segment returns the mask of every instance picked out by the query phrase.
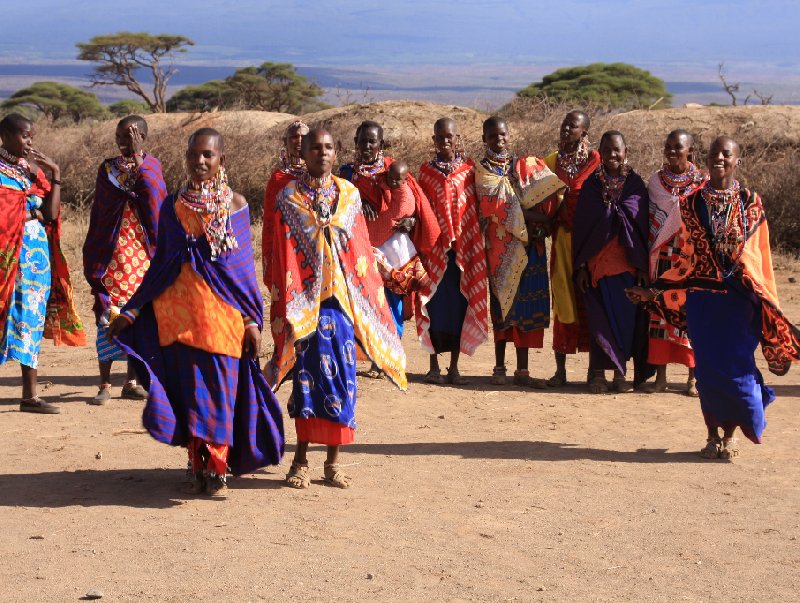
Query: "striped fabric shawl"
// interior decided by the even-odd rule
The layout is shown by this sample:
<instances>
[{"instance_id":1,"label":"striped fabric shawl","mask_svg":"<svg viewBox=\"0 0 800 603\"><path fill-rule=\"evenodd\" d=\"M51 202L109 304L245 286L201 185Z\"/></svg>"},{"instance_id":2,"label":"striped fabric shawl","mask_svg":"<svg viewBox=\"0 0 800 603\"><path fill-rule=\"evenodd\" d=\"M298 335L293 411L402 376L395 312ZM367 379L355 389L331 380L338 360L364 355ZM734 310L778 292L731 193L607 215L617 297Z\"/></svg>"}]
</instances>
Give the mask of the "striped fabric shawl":
<instances>
[{"instance_id":1,"label":"striped fabric shawl","mask_svg":"<svg viewBox=\"0 0 800 603\"><path fill-rule=\"evenodd\" d=\"M433 296L442 280L448 263L447 253L452 247L456 253L456 262L461 271L460 290L469 303L462 330L460 346L461 352L472 355L480 344L488 339L488 311L487 268L483 237L479 226L477 201L475 191L475 165L471 160L467 160L451 174L446 175L428 163L422 165L419 172L419 184L432 206L439 223L441 234L429 256L427 268L432 284L430 291L421 291L415 306L417 329L423 348L432 355L434 350L430 337L430 319L425 306Z\"/></svg>"},{"instance_id":2,"label":"striped fabric shawl","mask_svg":"<svg viewBox=\"0 0 800 603\"><path fill-rule=\"evenodd\" d=\"M133 188L129 191L124 190L115 185L109 177L108 164L114 159L107 159L99 166L87 235L83 249L84 275L95 297L94 310L97 320L110 306L109 297L102 280L115 251L126 203L131 202L143 226L149 256L152 258L155 252L160 207L167 194L159 160L149 155L145 155Z\"/></svg>"},{"instance_id":3,"label":"striped fabric shawl","mask_svg":"<svg viewBox=\"0 0 800 603\"><path fill-rule=\"evenodd\" d=\"M122 332L117 341L133 360L137 371L149 393L143 416L144 425L155 439L167 444L185 446L190 435L181 421L183 409L174 407L164 388L164 361L159 343L158 330L151 302L176 280L183 264L188 262L222 300L244 315L252 318L261 330L263 322L263 303L256 276L251 243L249 207L244 208L231 215L231 222L239 247L214 261L210 260L211 251L205 237L194 239L187 236L175 213L174 199L171 195L165 200L160 212L156 252L142 283L123 310L140 309L141 313L132 326ZM234 428L233 444L230 450L229 463L234 474L251 472L259 467L279 463L284 452L284 439L282 411L255 358L241 358L233 422Z\"/></svg>"}]
</instances>

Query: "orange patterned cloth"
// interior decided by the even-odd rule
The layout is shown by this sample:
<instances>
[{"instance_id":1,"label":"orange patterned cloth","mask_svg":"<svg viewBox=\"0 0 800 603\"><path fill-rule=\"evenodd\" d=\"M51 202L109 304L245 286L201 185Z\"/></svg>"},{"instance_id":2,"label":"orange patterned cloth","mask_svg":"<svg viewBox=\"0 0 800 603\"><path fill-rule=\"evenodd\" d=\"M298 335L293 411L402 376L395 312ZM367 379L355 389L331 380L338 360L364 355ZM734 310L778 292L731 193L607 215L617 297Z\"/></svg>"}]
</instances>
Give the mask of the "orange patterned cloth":
<instances>
[{"instance_id":1,"label":"orange patterned cloth","mask_svg":"<svg viewBox=\"0 0 800 603\"><path fill-rule=\"evenodd\" d=\"M126 203L118 237L116 248L106 271L101 280L108 293L111 304L118 308L124 306L139 286L150 264L150 258L148 254L143 227L135 210L130 203Z\"/></svg>"},{"instance_id":2,"label":"orange patterned cloth","mask_svg":"<svg viewBox=\"0 0 800 603\"><path fill-rule=\"evenodd\" d=\"M239 312L216 295L205 281L188 263L184 263L177 279L160 295L152 303L158 325L159 343L163 347L177 342L212 353L225 355L237 358L241 358L244 333L244 323ZM187 233L198 237L203 235L202 219L210 218L210 214L198 214L185 207L180 201L175 201L176 214Z\"/></svg>"},{"instance_id":3,"label":"orange patterned cloth","mask_svg":"<svg viewBox=\"0 0 800 603\"><path fill-rule=\"evenodd\" d=\"M591 278L592 287L597 287L599 280L607 276L613 276L627 272L635 275L635 270L627 256L625 248L619 243L618 239L614 238L605 245L596 256L589 260L588 267Z\"/></svg>"}]
</instances>

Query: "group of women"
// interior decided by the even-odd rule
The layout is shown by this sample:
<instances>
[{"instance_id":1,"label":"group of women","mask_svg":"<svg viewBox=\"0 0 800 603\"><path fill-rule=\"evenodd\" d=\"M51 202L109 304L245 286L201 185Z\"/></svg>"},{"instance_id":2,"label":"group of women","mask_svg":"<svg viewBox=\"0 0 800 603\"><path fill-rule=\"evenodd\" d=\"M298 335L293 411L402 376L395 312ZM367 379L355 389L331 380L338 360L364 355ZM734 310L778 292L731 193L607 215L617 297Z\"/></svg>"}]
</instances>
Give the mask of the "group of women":
<instances>
[{"instance_id":1,"label":"group of women","mask_svg":"<svg viewBox=\"0 0 800 603\"><path fill-rule=\"evenodd\" d=\"M458 365L461 352L471 355L488 336L488 319L492 321L496 363L491 379L493 384L506 383L505 349L508 341L517 349L513 383L533 389L566 385L566 356L582 351L589 352L588 386L590 393L667 390L666 365L681 364L688 368L686 394L699 397L709 436L700 453L705 457L731 459L739 453L732 434L738 426L747 438L759 443L765 425L764 410L775 398L757 367L753 353L760 343L771 372L783 375L800 355L800 333L779 309L761 198L734 179L740 151L736 141L724 135L712 141L704 168L694 163L697 148L690 132L680 129L668 133L664 144L664 165L645 182L629 165L625 136L616 130L603 133L596 151L588 143L590 119L583 111L571 111L562 122L558 151L541 158L511 154L510 131L504 119L491 116L483 125L484 158L474 161L464 156L456 122L445 117L433 124L434 157L419 168L419 182L407 173L409 203L401 212L388 193L396 160L384 154L383 130L377 122L364 121L355 132L355 161L340 167L340 175L358 188L368 226L379 222L385 225L378 235L369 229L370 241L382 262L388 235L406 234L413 244L411 254L423 265L422 277L408 273L412 261L382 272L385 295L400 336L404 319L414 315L420 341L431 357L425 382L465 384ZM552 306L556 372L547 380L530 377L527 349L543 347L543 331L549 324ZM287 129L285 157L294 156L292 177L287 166L277 170L271 179L295 177L303 170L298 145L293 156L288 142L301 139L307 127L298 121ZM273 215L275 188L267 187L264 216ZM440 372L438 354L451 352L446 376ZM270 258L269 219L265 220L264 258ZM552 237L549 275L544 241ZM634 373L632 383L625 377L631 359ZM367 376L381 376L375 363ZM398 281L412 286L398 289Z\"/></svg>"},{"instance_id":2,"label":"group of women","mask_svg":"<svg viewBox=\"0 0 800 603\"><path fill-rule=\"evenodd\" d=\"M355 438L356 358L372 361L368 375L406 387L403 324L413 316L419 340L431 358L426 383L467 384L458 367L461 352L471 356L492 330L496 349L492 384L506 383L505 346L511 341L517 350L513 384L538 389L567 384L566 356L587 350L589 391L665 390L667 363L689 366L687 393L699 396L709 435L702 456L729 459L738 453L732 437L737 426L752 441L761 442L765 407L775 399L757 367L753 353L760 343L771 371L782 376L800 356L800 333L779 309L762 200L734 179L740 147L725 135L711 143L705 171L693 163L695 148L691 133L676 129L665 139L664 164L646 183L629 165L625 137L615 130L603 133L597 151L589 148L589 116L573 110L563 120L557 151L543 157L513 155L508 124L500 117L487 118L483 128L484 156L477 161L465 157L456 121L444 117L433 124L434 155L413 175L405 162L385 155L381 125L365 120L355 132L356 158L333 175L337 144L329 133L294 121L286 130L280 164L267 183L264 202L263 279L270 291L270 321L275 350L262 375L257 363L263 312L251 254L247 203L228 186L222 134L206 127L191 135L186 150L187 178L175 194L167 196L158 161L143 151L147 122L135 116L121 120L116 133L121 155L102 163L84 256L84 270L94 292L102 386L94 404L110 399L110 361L129 358L128 397L147 397L143 423L158 441L187 447L191 491L224 494L227 469L239 473L280 461L284 447L282 418L274 393L285 379L293 380L288 413L295 421L298 443L286 483L301 489L311 484L307 452L310 443L327 445L324 480L343 489L352 483L339 462L339 448ZM57 413L59 407L36 396L36 368L42 336L70 345L86 345L85 336L73 304L69 272L60 249L60 169L54 161L32 147L32 122L14 113L0 121L0 259L0 322L3 330L0 363L16 358L23 368L22 412ZM552 309L556 373L546 381L529 374L528 349L541 347ZM442 375L438 354L450 352L448 371ZM625 378L630 359L634 366L633 385ZM553 238L548 263L545 241Z\"/></svg>"}]
</instances>

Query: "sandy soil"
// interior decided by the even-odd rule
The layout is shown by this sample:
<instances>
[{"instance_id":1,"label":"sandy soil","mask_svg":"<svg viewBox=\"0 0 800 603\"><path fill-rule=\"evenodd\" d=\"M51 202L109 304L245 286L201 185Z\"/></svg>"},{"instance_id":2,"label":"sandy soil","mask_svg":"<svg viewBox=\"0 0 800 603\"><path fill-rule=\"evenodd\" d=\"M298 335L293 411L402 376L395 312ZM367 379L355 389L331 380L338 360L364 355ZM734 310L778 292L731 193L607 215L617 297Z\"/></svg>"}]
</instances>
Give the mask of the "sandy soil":
<instances>
[{"instance_id":1,"label":"sandy soil","mask_svg":"<svg viewBox=\"0 0 800 603\"><path fill-rule=\"evenodd\" d=\"M181 494L186 452L158 444L141 430L141 403L116 399L103 408L86 405L97 383L94 349L42 348L41 394L63 408L59 416L18 413L18 365L0 367L0 434L6 451L0 483L0 601L76 601L93 588L104 592L103 601L598 601L795 601L800 583L800 420L800 373L797 368L784 378L768 377L778 394L762 446L741 441L742 455L734 464L701 460L696 453L706 437L697 401L679 394L686 369L671 368L672 393L589 396L580 384L588 365L585 354L569 361L570 386L549 393L489 385L493 348L487 344L461 365L471 384L460 388L421 384L428 359L407 333L411 385L403 394L384 381L360 380L357 442L348 448L343 459L356 484L345 492L321 484L323 450L312 450L314 483L308 491L295 491L281 485L294 444L294 425L287 423L287 458L282 465L231 480L228 500L218 501ZM800 318L800 284L787 283L796 270L786 262L777 272L784 306L790 316ZM549 334L544 349L531 354L532 374L547 377L552 371ZM76 272L80 307L89 318L88 291ZM68 252L75 269L77 243L73 240ZM122 367L116 367L116 393L123 381ZM278 393L284 405L289 392L286 387Z\"/></svg>"}]
</instances>

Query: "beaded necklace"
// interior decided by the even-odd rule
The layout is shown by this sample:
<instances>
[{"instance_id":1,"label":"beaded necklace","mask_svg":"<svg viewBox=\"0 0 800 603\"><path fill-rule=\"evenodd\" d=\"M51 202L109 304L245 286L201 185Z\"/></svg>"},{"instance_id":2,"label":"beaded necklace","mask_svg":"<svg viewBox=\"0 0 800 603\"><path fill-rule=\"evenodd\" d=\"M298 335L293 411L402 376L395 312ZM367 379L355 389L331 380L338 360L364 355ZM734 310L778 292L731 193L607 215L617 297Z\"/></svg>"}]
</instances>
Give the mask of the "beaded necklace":
<instances>
[{"instance_id":1,"label":"beaded necklace","mask_svg":"<svg viewBox=\"0 0 800 603\"><path fill-rule=\"evenodd\" d=\"M608 206L618 201L620 197L627 177L630 171L630 167L626 164L622 165L621 176L611 176L607 174L603 165L601 164L596 173L602 185L602 192L603 202Z\"/></svg>"},{"instance_id":2,"label":"beaded necklace","mask_svg":"<svg viewBox=\"0 0 800 603\"><path fill-rule=\"evenodd\" d=\"M513 163L511 154L507 152L501 153L496 153L487 147L486 149L484 158L480 160L481 165L494 174L501 176L507 176Z\"/></svg>"},{"instance_id":3,"label":"beaded necklace","mask_svg":"<svg viewBox=\"0 0 800 603\"><path fill-rule=\"evenodd\" d=\"M109 171L114 177L123 190L131 191L136 183L137 175L136 163L133 156L129 157L121 155L111 160L108 167Z\"/></svg>"},{"instance_id":4,"label":"beaded necklace","mask_svg":"<svg viewBox=\"0 0 800 603\"><path fill-rule=\"evenodd\" d=\"M718 261L723 271L723 278L729 278L734 272L740 263L747 237L747 218L742 198L740 185L737 180L733 180L731 187L724 190L716 190L707 182L700 191L707 208L713 246Z\"/></svg>"},{"instance_id":5,"label":"beaded necklace","mask_svg":"<svg viewBox=\"0 0 800 603\"><path fill-rule=\"evenodd\" d=\"M569 153L559 150L557 158L557 164L567 175L571 179L575 178L580 169L587 162L589 154L588 144L582 142L575 151Z\"/></svg>"},{"instance_id":6,"label":"beaded necklace","mask_svg":"<svg viewBox=\"0 0 800 603\"><path fill-rule=\"evenodd\" d=\"M333 207L338 198L338 188L332 176L329 173L319 178L311 176L307 171L298 182L303 197L310 209L314 211L317 217L318 222L322 225L327 225L330 221Z\"/></svg>"},{"instance_id":7,"label":"beaded necklace","mask_svg":"<svg viewBox=\"0 0 800 603\"><path fill-rule=\"evenodd\" d=\"M354 175L369 177L384 171L385 164L383 151L381 150L374 161L370 163L362 163L356 160L353 165L353 169Z\"/></svg>"},{"instance_id":8,"label":"beaded necklace","mask_svg":"<svg viewBox=\"0 0 800 603\"><path fill-rule=\"evenodd\" d=\"M15 156L2 147L0 147L0 172L20 184L21 188L27 191L32 185L32 178L30 172L30 167L28 163L24 158Z\"/></svg>"},{"instance_id":9,"label":"beaded necklace","mask_svg":"<svg viewBox=\"0 0 800 603\"><path fill-rule=\"evenodd\" d=\"M221 254L228 253L239 246L232 229L230 216L231 202L234 194L228 183L227 176L224 167L220 167L214 179L197 183L190 179L182 186L177 195L178 200L191 210L200 215L200 220L205 235L211 249L211 260L215 261ZM209 216L208 220L203 218Z\"/></svg>"},{"instance_id":10,"label":"beaded necklace","mask_svg":"<svg viewBox=\"0 0 800 603\"><path fill-rule=\"evenodd\" d=\"M452 161L447 162L440 159L438 153L434 157L431 161L430 165L444 174L449 175L459 168L464 162L463 156L457 152Z\"/></svg>"},{"instance_id":11,"label":"beaded necklace","mask_svg":"<svg viewBox=\"0 0 800 603\"><path fill-rule=\"evenodd\" d=\"M666 166L658 171L659 178L662 186L676 198L684 197L697 185L703 181L704 177L702 173L693 163L689 162L687 170L679 174L675 174Z\"/></svg>"},{"instance_id":12,"label":"beaded necklace","mask_svg":"<svg viewBox=\"0 0 800 603\"><path fill-rule=\"evenodd\" d=\"M304 159L290 155L284 147L280 152L281 170L285 173L292 176L296 179L302 177L306 170Z\"/></svg>"}]
</instances>

